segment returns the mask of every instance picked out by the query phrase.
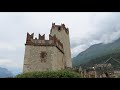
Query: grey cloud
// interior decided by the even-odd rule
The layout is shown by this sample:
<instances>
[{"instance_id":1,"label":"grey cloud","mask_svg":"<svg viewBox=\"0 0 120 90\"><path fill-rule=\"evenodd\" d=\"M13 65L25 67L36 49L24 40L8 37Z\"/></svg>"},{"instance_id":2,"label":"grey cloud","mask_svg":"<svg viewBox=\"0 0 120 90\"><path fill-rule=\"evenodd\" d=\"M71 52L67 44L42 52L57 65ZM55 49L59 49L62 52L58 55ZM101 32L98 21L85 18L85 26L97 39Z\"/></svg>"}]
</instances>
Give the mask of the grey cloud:
<instances>
[{"instance_id":1,"label":"grey cloud","mask_svg":"<svg viewBox=\"0 0 120 90\"><path fill-rule=\"evenodd\" d=\"M120 18L120 13L113 13L109 15L108 16L107 18L102 20L99 22L98 23L96 19L97 25L96 24L94 25L96 28L97 33L98 31L98 34L96 33L96 37L98 35L99 39L97 38L95 38L93 39L100 40L104 43L105 41L109 40L109 42L111 42L119 38L120 37L120 33L119 35L115 35L115 33L119 33L120 29L120 20L119 16ZM113 38L115 39L109 37L112 37L113 35L117 36L115 37Z\"/></svg>"},{"instance_id":2,"label":"grey cloud","mask_svg":"<svg viewBox=\"0 0 120 90\"><path fill-rule=\"evenodd\" d=\"M0 50L1 55L0 53L0 59L11 59L17 62L22 62L20 61L24 59L24 48L20 48L14 51L4 50Z\"/></svg>"},{"instance_id":3,"label":"grey cloud","mask_svg":"<svg viewBox=\"0 0 120 90\"><path fill-rule=\"evenodd\" d=\"M90 25L91 25L88 29L89 32L88 32L85 34L89 37L85 38L80 38L79 36L79 38L75 43L74 39L73 42L71 39L72 45L71 49L72 48L75 48L80 47L80 46L85 44L87 47L89 47L94 44L101 43L106 43L104 44L112 42L119 38L120 38L120 13L109 13L104 16L105 15L99 16L99 13L95 14L97 15L93 15L97 17L92 17ZM79 51L75 53L77 53L77 54L81 52L82 51ZM84 48L84 50L87 49L87 48ZM91 22L94 21L93 23ZM84 33L84 30L83 31Z\"/></svg>"}]
</instances>

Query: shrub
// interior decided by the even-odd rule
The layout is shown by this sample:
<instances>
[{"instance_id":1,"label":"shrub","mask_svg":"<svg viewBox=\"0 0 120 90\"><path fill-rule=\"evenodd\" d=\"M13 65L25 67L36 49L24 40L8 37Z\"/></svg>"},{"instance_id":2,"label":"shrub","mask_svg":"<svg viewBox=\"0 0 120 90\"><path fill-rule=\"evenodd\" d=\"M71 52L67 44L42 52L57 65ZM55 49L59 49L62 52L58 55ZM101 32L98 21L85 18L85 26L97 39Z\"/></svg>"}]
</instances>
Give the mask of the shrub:
<instances>
[{"instance_id":1,"label":"shrub","mask_svg":"<svg viewBox=\"0 0 120 90\"><path fill-rule=\"evenodd\" d=\"M60 70L58 71L45 71L39 72L41 71L31 72L25 73L17 75L15 78L81 78L81 75L79 73L72 71L64 70Z\"/></svg>"}]
</instances>

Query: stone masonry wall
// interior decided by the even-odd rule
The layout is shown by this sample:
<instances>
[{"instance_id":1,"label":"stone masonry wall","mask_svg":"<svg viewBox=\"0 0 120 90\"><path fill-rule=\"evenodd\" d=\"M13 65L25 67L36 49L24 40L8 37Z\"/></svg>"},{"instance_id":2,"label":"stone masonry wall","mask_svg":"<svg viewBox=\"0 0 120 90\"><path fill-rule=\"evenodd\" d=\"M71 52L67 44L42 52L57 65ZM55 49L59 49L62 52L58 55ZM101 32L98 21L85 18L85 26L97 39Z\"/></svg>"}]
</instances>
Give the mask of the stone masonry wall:
<instances>
[{"instance_id":1,"label":"stone masonry wall","mask_svg":"<svg viewBox=\"0 0 120 90\"><path fill-rule=\"evenodd\" d=\"M53 59L52 64L52 70L60 70L65 68L64 55L65 54L61 53L61 51L56 48L52 48L54 49L52 50L54 53L52 57L52 61Z\"/></svg>"},{"instance_id":2,"label":"stone masonry wall","mask_svg":"<svg viewBox=\"0 0 120 90\"><path fill-rule=\"evenodd\" d=\"M65 59L66 65L66 67L72 67L71 55L70 46L69 34L69 30L67 28L67 31L64 25L59 26L61 25L55 25L54 23L52 24L51 33L50 31L51 36L56 35L56 36L61 42L62 44L63 42L64 52Z\"/></svg>"},{"instance_id":3,"label":"stone masonry wall","mask_svg":"<svg viewBox=\"0 0 120 90\"><path fill-rule=\"evenodd\" d=\"M64 63L62 62L63 60L62 61L63 53L58 49L56 48L58 47L52 46L36 46L26 45L25 52L24 63L23 72L39 71L53 70L57 70L63 68L64 68ZM42 52L46 52L47 54L45 59L45 63L43 59L43 62L41 62L42 57L41 59L40 57L40 53Z\"/></svg>"}]
</instances>

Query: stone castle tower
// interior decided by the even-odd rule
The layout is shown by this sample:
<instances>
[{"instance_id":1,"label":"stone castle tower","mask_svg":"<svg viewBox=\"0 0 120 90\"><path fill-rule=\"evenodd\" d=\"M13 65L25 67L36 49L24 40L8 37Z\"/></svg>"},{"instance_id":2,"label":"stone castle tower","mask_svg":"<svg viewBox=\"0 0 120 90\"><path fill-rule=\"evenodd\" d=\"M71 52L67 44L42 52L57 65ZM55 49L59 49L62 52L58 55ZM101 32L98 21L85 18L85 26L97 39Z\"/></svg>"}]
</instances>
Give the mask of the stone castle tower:
<instances>
[{"instance_id":1,"label":"stone castle tower","mask_svg":"<svg viewBox=\"0 0 120 90\"><path fill-rule=\"evenodd\" d=\"M52 23L52 25L49 36L49 40L45 40L45 33L44 35L40 35L40 33L38 38L34 38L34 33L31 34L31 36L28 32L27 35L25 46L25 54L24 59L23 72L39 71L54 70L59 70L67 68L72 68L71 54L70 47L69 32L68 28L66 28L64 24L59 25L55 25L55 23Z\"/></svg>"}]
</instances>

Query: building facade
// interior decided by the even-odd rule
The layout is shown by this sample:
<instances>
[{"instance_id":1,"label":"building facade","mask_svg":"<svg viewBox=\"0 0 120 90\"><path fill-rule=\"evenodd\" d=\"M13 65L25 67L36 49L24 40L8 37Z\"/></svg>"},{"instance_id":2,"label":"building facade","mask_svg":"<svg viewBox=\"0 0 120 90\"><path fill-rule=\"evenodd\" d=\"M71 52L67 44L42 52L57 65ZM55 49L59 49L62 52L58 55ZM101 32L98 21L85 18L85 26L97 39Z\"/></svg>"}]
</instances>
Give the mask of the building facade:
<instances>
[{"instance_id":1,"label":"building facade","mask_svg":"<svg viewBox=\"0 0 120 90\"><path fill-rule=\"evenodd\" d=\"M38 38L34 38L34 33L31 34L31 36L28 32L27 35L25 46L25 52L24 59L23 72L39 71L54 70L59 70L67 68L72 68L71 54L70 49L70 47L69 32L68 28L66 28L64 24L59 25L55 25L55 23L52 23L52 25L49 36L49 40L45 40L45 33L44 35L40 35L40 33Z\"/></svg>"}]
</instances>

